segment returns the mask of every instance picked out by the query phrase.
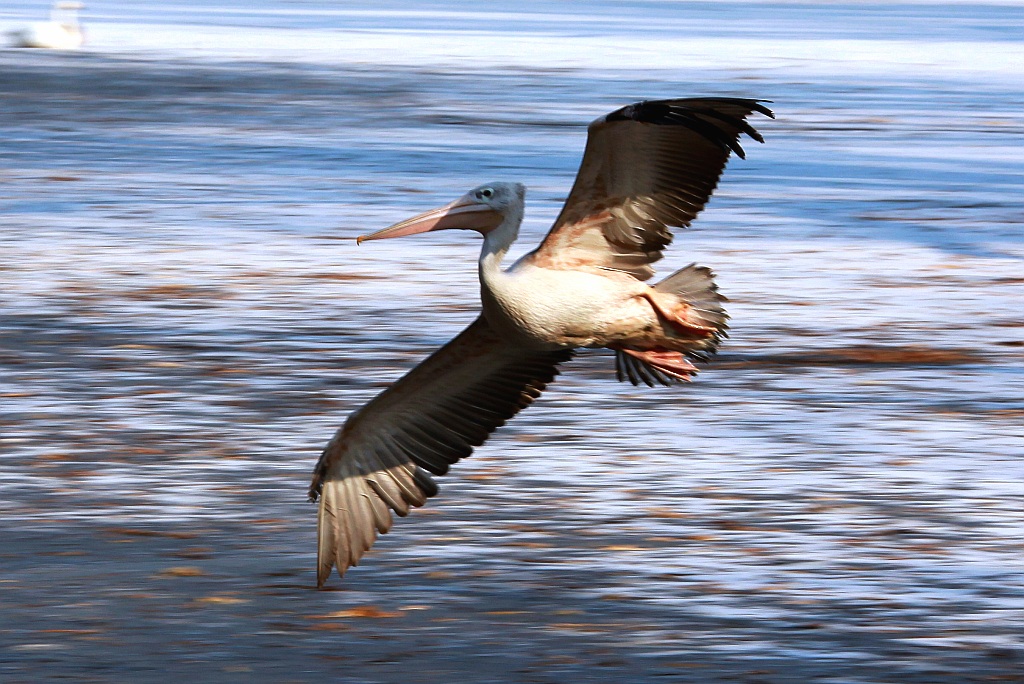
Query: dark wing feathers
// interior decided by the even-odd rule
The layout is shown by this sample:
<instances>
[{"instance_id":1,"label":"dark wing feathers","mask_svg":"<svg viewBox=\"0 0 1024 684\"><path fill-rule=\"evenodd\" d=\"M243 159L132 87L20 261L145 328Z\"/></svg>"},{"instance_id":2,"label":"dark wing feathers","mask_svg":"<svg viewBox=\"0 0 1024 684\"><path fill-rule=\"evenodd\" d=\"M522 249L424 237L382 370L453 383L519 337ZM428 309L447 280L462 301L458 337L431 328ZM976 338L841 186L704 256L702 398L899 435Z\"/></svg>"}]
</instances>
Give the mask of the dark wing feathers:
<instances>
[{"instance_id":1,"label":"dark wing feathers","mask_svg":"<svg viewBox=\"0 0 1024 684\"><path fill-rule=\"evenodd\" d=\"M538 265L556 269L602 268L627 272L644 281L653 274L652 265L672 239L671 227L687 227L704 207L713 192L731 151L744 158L738 138L743 134L763 143L761 135L744 119L755 112L774 118L772 112L757 100L729 98L700 98L641 102L621 108L590 124L586 149L574 186L557 221L538 249L528 256Z\"/></svg>"},{"instance_id":2,"label":"dark wing feathers","mask_svg":"<svg viewBox=\"0 0 1024 684\"><path fill-rule=\"evenodd\" d=\"M690 127L722 146L736 152L742 159L746 155L738 142L737 130L760 142L765 142L760 134L744 118L755 111L774 119L774 113L760 103L764 100L707 97L703 98L645 101L626 106L609 114L595 122L634 121L664 125L682 125ZM707 123L709 118L720 122L723 126Z\"/></svg>"},{"instance_id":3,"label":"dark wing feathers","mask_svg":"<svg viewBox=\"0 0 1024 684\"><path fill-rule=\"evenodd\" d=\"M463 332L350 417L327 446L316 467L310 491L311 498L320 500L318 523L318 584L323 585L335 565L340 574L357 562L374 541L377 533L386 533L392 525L391 510L403 517L411 507L421 506L439 490L427 471L442 476L452 464L467 456L499 426L531 403L558 373L556 366L572 356L571 350L545 352L529 351L502 341L481 316Z\"/></svg>"}]
</instances>

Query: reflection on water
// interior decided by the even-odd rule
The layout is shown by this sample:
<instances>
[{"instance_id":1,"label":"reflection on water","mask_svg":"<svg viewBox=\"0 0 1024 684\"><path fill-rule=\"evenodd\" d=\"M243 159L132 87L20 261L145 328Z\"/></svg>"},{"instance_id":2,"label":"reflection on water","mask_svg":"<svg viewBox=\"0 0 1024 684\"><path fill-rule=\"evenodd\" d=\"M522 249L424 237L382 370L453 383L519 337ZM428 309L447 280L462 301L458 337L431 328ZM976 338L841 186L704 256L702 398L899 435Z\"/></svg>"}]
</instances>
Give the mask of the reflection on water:
<instances>
[{"instance_id":1,"label":"reflection on water","mask_svg":"<svg viewBox=\"0 0 1024 684\"><path fill-rule=\"evenodd\" d=\"M965 83L954 71L881 77L866 67L825 76L806 65L670 66L647 72L583 69L382 66L280 56L257 63L181 53L159 61L124 49L72 55L0 52L0 130L6 163L0 171L0 533L2 540L0 674L51 677L85 670L84 678L150 680L172 670L242 680L339 676L344 681L453 681L567 681L801 679L960 681L967 666L981 678L1019 672L1024 655L1022 364L1024 336L1019 146L1024 129L1018 85L997 69ZM635 98L704 93L772 98L780 119L759 125L769 142L733 163L707 213L671 249L664 271L696 260L716 268L733 316L732 336L719 358L689 387L653 390L616 384L611 356L590 352L571 364L543 398L441 482L443 494L396 526L334 592L312 592L315 512L303 496L316 453L345 415L474 318L476 243L464 235L433 235L355 247L349 239L491 180L523 181L530 187L522 252L540 240L572 181L589 119ZM893 30L933 48L939 26L916 4ZM633 5L606 2L592 21L630 16L608 40L641 40ZM972 5L971 28L999 39L997 9ZM809 34L828 8L811 6L789 31ZM733 39L746 31L731 2L718 26ZM403 26L420 37L422 16ZM384 22L368 12L344 20ZM550 21L537 31L569 30Z\"/></svg>"}]
</instances>

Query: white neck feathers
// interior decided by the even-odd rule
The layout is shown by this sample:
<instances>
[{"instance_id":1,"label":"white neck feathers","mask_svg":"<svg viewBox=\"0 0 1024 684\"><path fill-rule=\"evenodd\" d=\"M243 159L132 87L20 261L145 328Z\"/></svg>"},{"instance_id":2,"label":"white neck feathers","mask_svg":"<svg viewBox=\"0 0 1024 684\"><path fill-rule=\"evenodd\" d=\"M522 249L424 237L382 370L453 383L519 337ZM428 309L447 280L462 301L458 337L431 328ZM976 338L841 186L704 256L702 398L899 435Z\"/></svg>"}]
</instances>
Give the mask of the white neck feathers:
<instances>
[{"instance_id":1,"label":"white neck feathers","mask_svg":"<svg viewBox=\"0 0 1024 684\"><path fill-rule=\"evenodd\" d=\"M504 221L496 228L485 234L479 261L479 269L481 281L485 286L504 275L500 264L517 237L523 214L522 207L513 207L506 215Z\"/></svg>"}]
</instances>

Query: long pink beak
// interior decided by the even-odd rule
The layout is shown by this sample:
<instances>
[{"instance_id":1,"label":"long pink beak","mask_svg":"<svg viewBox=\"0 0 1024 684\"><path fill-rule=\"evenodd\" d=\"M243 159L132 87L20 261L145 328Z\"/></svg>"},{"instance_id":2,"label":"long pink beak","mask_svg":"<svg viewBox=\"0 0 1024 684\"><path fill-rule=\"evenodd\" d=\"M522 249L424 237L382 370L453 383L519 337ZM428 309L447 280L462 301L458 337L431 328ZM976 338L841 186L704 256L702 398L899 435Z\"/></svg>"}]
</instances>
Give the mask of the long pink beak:
<instances>
[{"instance_id":1,"label":"long pink beak","mask_svg":"<svg viewBox=\"0 0 1024 684\"><path fill-rule=\"evenodd\" d=\"M406 236L431 231L447 229L471 229L485 234L500 225L503 219L502 215L491 207L473 201L466 196L447 205L418 215L378 231L357 238L357 244L370 240L376 240Z\"/></svg>"}]
</instances>

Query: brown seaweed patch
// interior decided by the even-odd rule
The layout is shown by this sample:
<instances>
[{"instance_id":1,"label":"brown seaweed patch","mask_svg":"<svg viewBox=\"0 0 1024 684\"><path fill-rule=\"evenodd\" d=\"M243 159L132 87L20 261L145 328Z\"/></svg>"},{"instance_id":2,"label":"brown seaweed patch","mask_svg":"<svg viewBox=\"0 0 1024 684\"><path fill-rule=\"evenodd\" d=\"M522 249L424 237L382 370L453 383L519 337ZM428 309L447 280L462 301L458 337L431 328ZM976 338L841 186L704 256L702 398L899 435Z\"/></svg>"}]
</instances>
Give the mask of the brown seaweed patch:
<instances>
[{"instance_id":1,"label":"brown seaweed patch","mask_svg":"<svg viewBox=\"0 0 1024 684\"><path fill-rule=\"evenodd\" d=\"M853 346L753 356L720 356L716 362L716 367L737 368L764 366L945 366L984 363L985 355L966 350L936 348L923 345L886 346L880 345L857 345Z\"/></svg>"},{"instance_id":2,"label":"brown seaweed patch","mask_svg":"<svg viewBox=\"0 0 1024 684\"><path fill-rule=\"evenodd\" d=\"M248 603L250 599L245 599L234 596L226 595L209 595L211 596L197 597L193 602L197 604L230 605Z\"/></svg>"},{"instance_id":3,"label":"brown seaweed patch","mask_svg":"<svg viewBox=\"0 0 1024 684\"><path fill-rule=\"evenodd\" d=\"M394 611L384 610L372 605L363 605L322 615L312 615L311 618L316 619L360 618L371 618L378 619L402 617L405 613L402 611Z\"/></svg>"},{"instance_id":4,"label":"brown seaweed patch","mask_svg":"<svg viewBox=\"0 0 1024 684\"><path fill-rule=\"evenodd\" d=\"M126 292L124 296L131 299L142 300L191 299L228 298L235 296L231 293L218 288L200 287L189 285L171 284L143 288Z\"/></svg>"},{"instance_id":5,"label":"brown seaweed patch","mask_svg":"<svg viewBox=\"0 0 1024 684\"><path fill-rule=\"evenodd\" d=\"M207 573L200 568L193 566L173 566L160 571L157 575L159 577L199 577L206 576Z\"/></svg>"},{"instance_id":6,"label":"brown seaweed patch","mask_svg":"<svg viewBox=\"0 0 1024 684\"><path fill-rule=\"evenodd\" d=\"M109 528L104 531L110 534L129 536L154 537L162 537L178 539L191 539L198 536L196 533L175 531L162 531L133 528Z\"/></svg>"}]
</instances>

